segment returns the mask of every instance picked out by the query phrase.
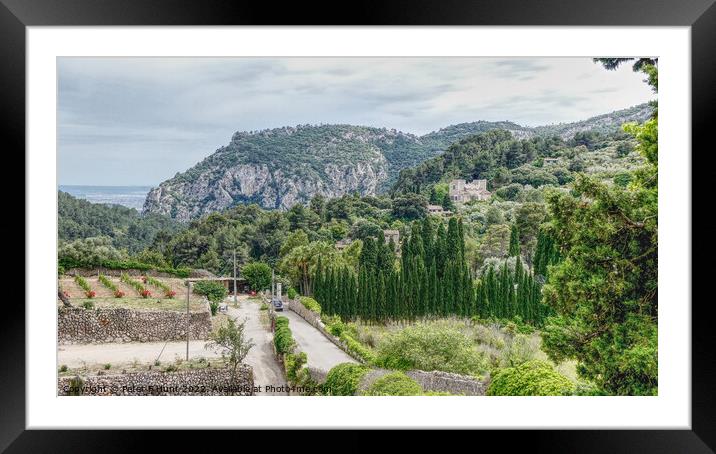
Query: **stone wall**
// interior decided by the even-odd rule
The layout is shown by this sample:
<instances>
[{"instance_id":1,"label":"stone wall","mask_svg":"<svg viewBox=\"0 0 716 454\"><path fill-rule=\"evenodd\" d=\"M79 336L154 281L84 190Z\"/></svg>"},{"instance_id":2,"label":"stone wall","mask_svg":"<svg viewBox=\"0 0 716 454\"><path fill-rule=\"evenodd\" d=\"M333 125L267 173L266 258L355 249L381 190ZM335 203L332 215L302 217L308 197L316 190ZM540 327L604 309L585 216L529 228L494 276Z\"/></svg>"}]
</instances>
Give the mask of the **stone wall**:
<instances>
[{"instance_id":1,"label":"stone wall","mask_svg":"<svg viewBox=\"0 0 716 454\"><path fill-rule=\"evenodd\" d=\"M244 396L255 395L252 366L240 363L233 378L229 368L215 369L196 369L172 372L150 371L121 374L85 376L78 382L75 377L61 377L58 381L58 396L78 395L105 396L142 396L149 395L156 396L160 395L183 396L214 396L239 395Z\"/></svg>"},{"instance_id":2,"label":"stone wall","mask_svg":"<svg viewBox=\"0 0 716 454\"><path fill-rule=\"evenodd\" d=\"M139 311L127 309L91 309L58 307L58 340L60 344L88 343L129 342L142 342L186 339L186 324L187 316L186 312L166 311ZM207 339L211 331L211 313L207 310L202 312L189 312L190 340Z\"/></svg>"},{"instance_id":3,"label":"stone wall","mask_svg":"<svg viewBox=\"0 0 716 454\"><path fill-rule=\"evenodd\" d=\"M425 391L448 392L452 394L472 396L484 396L488 385L486 381L479 381L467 376L445 372L435 371L429 372L417 370L406 371L407 375L415 380L422 386Z\"/></svg>"}]
</instances>

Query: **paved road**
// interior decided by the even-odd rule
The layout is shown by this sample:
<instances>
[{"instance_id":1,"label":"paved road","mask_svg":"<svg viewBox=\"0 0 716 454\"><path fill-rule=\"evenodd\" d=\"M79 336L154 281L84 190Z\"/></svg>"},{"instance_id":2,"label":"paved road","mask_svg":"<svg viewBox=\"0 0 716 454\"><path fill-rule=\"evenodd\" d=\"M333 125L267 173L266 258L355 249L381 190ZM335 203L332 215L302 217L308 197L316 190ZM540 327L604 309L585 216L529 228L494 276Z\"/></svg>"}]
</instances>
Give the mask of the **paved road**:
<instances>
[{"instance_id":1,"label":"paved road","mask_svg":"<svg viewBox=\"0 0 716 454\"><path fill-rule=\"evenodd\" d=\"M235 308L229 303L228 314L239 322L246 320L245 332L255 345L251 348L244 362L252 366L254 375L254 385L262 385L263 392L256 395L286 395L286 392L276 392L266 391L266 386L285 387L286 385L282 369L275 357L273 349L273 336L269 329L262 325L260 316L259 303L248 299L244 296L239 296L239 309Z\"/></svg>"},{"instance_id":2,"label":"paved road","mask_svg":"<svg viewBox=\"0 0 716 454\"><path fill-rule=\"evenodd\" d=\"M319 331L294 312L288 309L277 314L286 316L289 320L289 326L300 349L307 354L308 361L308 365L328 372L334 365L347 362L356 363L354 359L330 341Z\"/></svg>"}]
</instances>

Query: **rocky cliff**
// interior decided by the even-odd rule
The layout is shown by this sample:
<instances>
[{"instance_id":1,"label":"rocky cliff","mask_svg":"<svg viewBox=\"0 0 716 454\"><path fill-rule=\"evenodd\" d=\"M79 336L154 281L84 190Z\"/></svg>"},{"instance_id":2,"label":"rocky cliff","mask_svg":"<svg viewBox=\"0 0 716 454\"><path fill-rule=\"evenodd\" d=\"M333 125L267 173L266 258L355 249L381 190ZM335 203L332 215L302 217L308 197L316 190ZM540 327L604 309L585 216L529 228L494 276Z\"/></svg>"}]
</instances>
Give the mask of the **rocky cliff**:
<instances>
[{"instance_id":1,"label":"rocky cliff","mask_svg":"<svg viewBox=\"0 0 716 454\"><path fill-rule=\"evenodd\" d=\"M645 104L580 122L531 128L508 122L490 122L482 121L453 125L422 136L412 135L391 129L344 125L305 125L257 131L235 133L230 143L185 172L179 173L150 191L144 205L143 213L160 213L181 221L185 221L241 203L256 203L265 208L288 209L297 203L307 203L315 194L335 198L354 191L363 196L385 191L396 181L400 171L421 163L442 153L450 144L472 135L494 129L508 130L516 139L541 135L558 135L565 138L579 131L596 129L602 132L616 129L624 121L638 121L646 118L651 110Z\"/></svg>"}]
</instances>

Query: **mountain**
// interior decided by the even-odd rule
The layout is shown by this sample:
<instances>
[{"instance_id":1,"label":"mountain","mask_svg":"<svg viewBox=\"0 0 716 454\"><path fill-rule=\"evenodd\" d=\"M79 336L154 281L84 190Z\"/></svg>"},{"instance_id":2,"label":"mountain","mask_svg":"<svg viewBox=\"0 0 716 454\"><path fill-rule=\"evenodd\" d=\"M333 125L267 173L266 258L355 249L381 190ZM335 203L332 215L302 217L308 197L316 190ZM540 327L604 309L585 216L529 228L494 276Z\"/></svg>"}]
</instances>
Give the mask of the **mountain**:
<instances>
[{"instance_id":1,"label":"mountain","mask_svg":"<svg viewBox=\"0 0 716 454\"><path fill-rule=\"evenodd\" d=\"M183 173L179 173L150 191L144 204L143 212L167 215L178 220L185 221L241 203L256 203L265 208L287 209L297 203L305 203L316 194L331 198L355 192L361 195L371 195L386 191L395 183L401 170L415 166L442 153L451 144L472 135L496 129L508 130L516 138L552 135L566 136L595 127L605 130L616 130L622 122L647 118L651 109L645 104L577 123L529 128L510 122L494 122L480 121L454 125L420 136L390 129L348 125L303 125L258 131L235 133L228 144Z\"/></svg>"}]
</instances>

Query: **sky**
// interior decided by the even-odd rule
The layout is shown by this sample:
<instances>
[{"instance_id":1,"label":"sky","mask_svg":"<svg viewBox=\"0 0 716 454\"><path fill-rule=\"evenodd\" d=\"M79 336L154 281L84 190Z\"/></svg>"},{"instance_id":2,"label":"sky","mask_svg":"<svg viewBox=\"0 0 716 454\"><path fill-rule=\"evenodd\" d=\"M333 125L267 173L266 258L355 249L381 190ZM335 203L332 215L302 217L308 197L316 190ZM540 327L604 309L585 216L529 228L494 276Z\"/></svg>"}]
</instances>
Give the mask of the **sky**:
<instances>
[{"instance_id":1,"label":"sky","mask_svg":"<svg viewBox=\"0 0 716 454\"><path fill-rule=\"evenodd\" d=\"M302 124L350 124L390 128L421 135L452 124L482 120L493 121L509 120L527 127L582 120L649 101L655 97L640 74L625 65L615 71L607 71L587 58L484 58L477 57L399 58L83 58L58 57L58 176L60 185L156 185L193 165L229 142L233 133Z\"/></svg>"}]
</instances>

